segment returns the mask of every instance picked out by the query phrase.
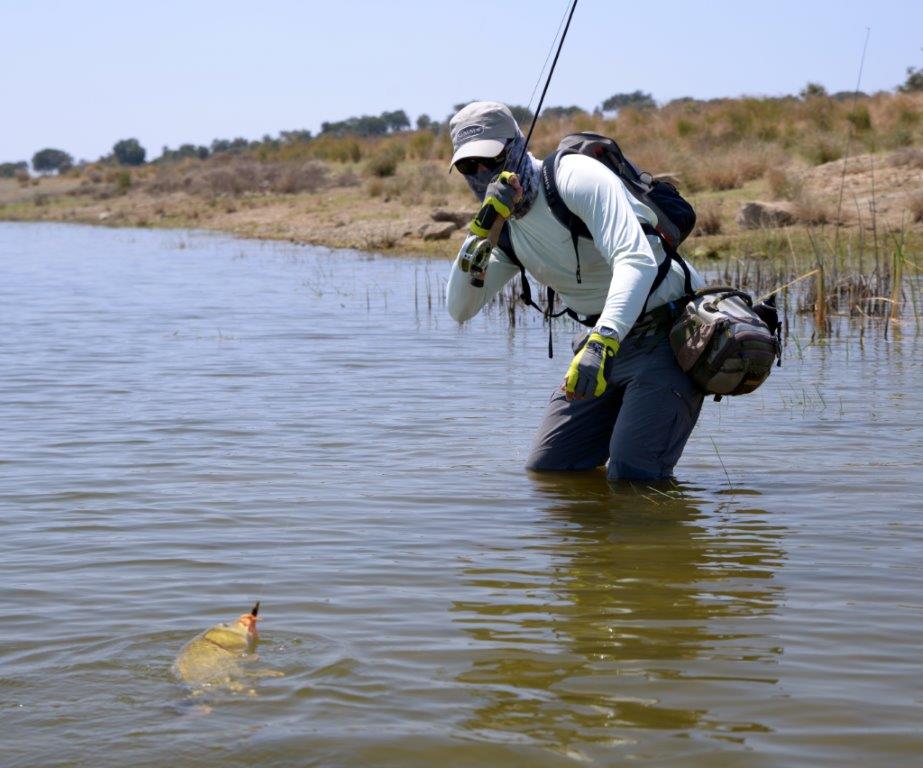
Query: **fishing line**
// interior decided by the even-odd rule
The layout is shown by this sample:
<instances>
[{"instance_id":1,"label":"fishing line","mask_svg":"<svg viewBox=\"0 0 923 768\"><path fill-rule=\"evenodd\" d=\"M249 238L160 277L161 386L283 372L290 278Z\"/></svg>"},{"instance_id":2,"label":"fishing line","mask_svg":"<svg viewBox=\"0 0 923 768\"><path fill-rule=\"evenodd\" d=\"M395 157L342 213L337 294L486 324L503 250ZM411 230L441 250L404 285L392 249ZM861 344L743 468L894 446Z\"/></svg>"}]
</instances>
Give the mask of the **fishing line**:
<instances>
[{"instance_id":1,"label":"fishing line","mask_svg":"<svg viewBox=\"0 0 923 768\"><path fill-rule=\"evenodd\" d=\"M568 14L570 0L567 0L564 11L562 15L557 29L554 35L546 56L537 78L532 92L527 103L527 107L531 110L534 98L542 81L542 79L552 55L557 41Z\"/></svg>"},{"instance_id":2,"label":"fishing line","mask_svg":"<svg viewBox=\"0 0 923 768\"><path fill-rule=\"evenodd\" d=\"M842 225L841 219L843 195L844 195L846 171L853 134L853 123L850 121L843 163L843 169L842 171L836 218L836 234L834 246L834 253L836 254L838 250L840 229ZM870 35L870 27L866 27L866 35L860 60L860 63L856 86L853 97L851 110L851 114L855 116L867 47Z\"/></svg>"},{"instance_id":3,"label":"fishing line","mask_svg":"<svg viewBox=\"0 0 923 768\"><path fill-rule=\"evenodd\" d=\"M566 24L560 38L559 44L547 78L537 107L534 113L531 125L517 163L521 161L526 152L546 95L558 60L576 8L578 0L573 0L569 13Z\"/></svg>"}]
</instances>

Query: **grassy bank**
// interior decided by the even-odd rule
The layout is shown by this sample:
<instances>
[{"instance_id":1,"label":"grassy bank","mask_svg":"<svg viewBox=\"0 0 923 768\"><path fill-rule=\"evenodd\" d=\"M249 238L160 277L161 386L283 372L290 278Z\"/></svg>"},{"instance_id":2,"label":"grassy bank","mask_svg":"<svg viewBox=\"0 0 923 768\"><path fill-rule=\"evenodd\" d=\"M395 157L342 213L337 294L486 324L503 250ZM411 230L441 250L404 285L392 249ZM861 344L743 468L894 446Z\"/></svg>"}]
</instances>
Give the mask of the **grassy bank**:
<instances>
[{"instance_id":1,"label":"grassy bank","mask_svg":"<svg viewBox=\"0 0 923 768\"><path fill-rule=\"evenodd\" d=\"M828 261L837 277L850 276L852 295L885 293L896 247L913 275L923 235L923 93L884 94L845 100L823 95L800 98L679 101L660 108L623 109L617 117L584 114L540 120L532 144L538 157L548 153L564 133L587 129L616 137L630 158L646 170L671 177L697 208L700 224L683 249L695 262L714 263L763 263L759 278L787 279ZM268 142L237 151L129 168L102 164L88 164L59 177L0 181L0 219L66 221L119 226L194 227L236 234L374 251L450 255L456 251L464 224L476 206L461 177L446 172L452 144L444 133L407 131L381 138L323 135L318 138ZM768 203L768 213L755 224L739 221L743 205L755 201Z\"/></svg>"}]
</instances>

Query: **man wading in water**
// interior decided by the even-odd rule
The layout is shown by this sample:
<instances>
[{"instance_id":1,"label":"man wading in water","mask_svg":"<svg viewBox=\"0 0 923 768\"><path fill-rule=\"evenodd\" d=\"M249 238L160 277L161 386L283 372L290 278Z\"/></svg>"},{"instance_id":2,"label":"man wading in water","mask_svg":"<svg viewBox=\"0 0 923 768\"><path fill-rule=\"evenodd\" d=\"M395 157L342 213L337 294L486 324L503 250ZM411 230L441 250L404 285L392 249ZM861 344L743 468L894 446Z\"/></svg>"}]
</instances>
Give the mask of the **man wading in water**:
<instances>
[{"instance_id":1,"label":"man wading in water","mask_svg":"<svg viewBox=\"0 0 923 768\"><path fill-rule=\"evenodd\" d=\"M502 287L519 273L519 267L503 247L505 241L528 273L557 292L566 306L588 319L593 329L578 342L561 388L553 395L533 444L526 468L537 471L589 470L607 463L608 479L649 480L669 479L698 417L704 397L675 361L669 342L670 313L665 307L685 293L685 272L674 259L660 284L649 296L660 266L668 257L657 234L645 234L657 220L652 210L628 194L622 181L600 162L579 153L561 156L555 175L559 196L568 209L585 223L592 240L581 238L576 251L570 230L556 219L542 192L541 163L524 150L526 140L507 106L493 102L472 102L457 113L450 122L454 151L452 162L479 199L508 221L508 238L491 252L480 287L466 268L479 237L469 235L452 267L447 289L448 312L459 323L474 317ZM692 289L703 287L702 278L690 267ZM497 177L504 167L516 177Z\"/></svg>"}]
</instances>

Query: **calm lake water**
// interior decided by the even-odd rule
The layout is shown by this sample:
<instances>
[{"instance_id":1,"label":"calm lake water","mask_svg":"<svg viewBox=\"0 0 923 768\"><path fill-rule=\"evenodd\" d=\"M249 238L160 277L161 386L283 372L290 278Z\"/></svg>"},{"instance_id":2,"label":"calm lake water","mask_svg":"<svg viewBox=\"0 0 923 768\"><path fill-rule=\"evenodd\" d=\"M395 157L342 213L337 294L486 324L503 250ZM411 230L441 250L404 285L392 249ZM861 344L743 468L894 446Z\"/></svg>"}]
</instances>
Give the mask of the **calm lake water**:
<instances>
[{"instance_id":1,"label":"calm lake water","mask_svg":"<svg viewBox=\"0 0 923 768\"><path fill-rule=\"evenodd\" d=\"M0 224L0 310L2 314L0 401L0 764L7 766L524 766L918 766L923 758L923 345L909 324L902 335L841 325L827 342L810 342L811 330L794 327L783 367L755 395L707 404L670 488L609 487L602 474L532 477L521 469L543 406L567 365L568 326L556 327L557 358L547 360L545 328L531 320L510 331L497 312L458 328L440 303L447 262L385 258L188 233ZM171 676L170 665L183 643L210 624L235 617L262 599L260 662L285 674L252 682L256 695L217 689L196 700Z\"/></svg>"}]
</instances>

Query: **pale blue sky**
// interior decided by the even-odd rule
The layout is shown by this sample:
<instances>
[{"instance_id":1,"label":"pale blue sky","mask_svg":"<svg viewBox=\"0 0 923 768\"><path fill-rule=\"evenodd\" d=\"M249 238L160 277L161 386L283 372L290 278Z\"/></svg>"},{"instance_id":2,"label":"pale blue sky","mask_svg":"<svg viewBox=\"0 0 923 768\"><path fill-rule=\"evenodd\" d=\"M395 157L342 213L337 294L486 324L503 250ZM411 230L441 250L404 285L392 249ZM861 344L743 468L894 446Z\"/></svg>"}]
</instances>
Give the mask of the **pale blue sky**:
<instances>
[{"instance_id":1,"label":"pale blue sky","mask_svg":"<svg viewBox=\"0 0 923 768\"><path fill-rule=\"evenodd\" d=\"M209 143L214 137L257 137L299 127L316 131L322 121L404 108L413 120L422 112L442 120L456 103L479 97L526 104L566 4L564 0L444 0L287 2L79 0L0 0L0 161L28 159L43 146L62 148L79 158L96 159L121 138L137 137L154 157L164 144ZM613 93L643 89L662 102L680 96L707 97L796 93L810 79L833 91L854 89L866 27L872 28L861 87L867 91L891 89L904 81L907 66L923 66L923 0L781 0L758 2L660 0L656 3L580 0L546 105L578 105L590 109Z\"/></svg>"}]
</instances>

